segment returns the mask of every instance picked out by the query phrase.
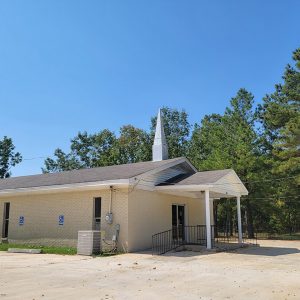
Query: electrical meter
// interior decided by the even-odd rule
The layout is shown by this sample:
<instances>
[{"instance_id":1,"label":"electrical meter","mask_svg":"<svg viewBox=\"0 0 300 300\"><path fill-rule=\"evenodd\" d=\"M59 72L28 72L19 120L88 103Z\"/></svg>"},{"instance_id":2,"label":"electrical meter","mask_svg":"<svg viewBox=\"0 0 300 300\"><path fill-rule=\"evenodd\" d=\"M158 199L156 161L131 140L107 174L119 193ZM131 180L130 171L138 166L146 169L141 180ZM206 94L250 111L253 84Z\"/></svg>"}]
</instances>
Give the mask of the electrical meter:
<instances>
[{"instance_id":1,"label":"electrical meter","mask_svg":"<svg viewBox=\"0 0 300 300\"><path fill-rule=\"evenodd\" d=\"M108 224L112 224L113 222L113 217L112 213L107 213L105 217L105 219Z\"/></svg>"}]
</instances>

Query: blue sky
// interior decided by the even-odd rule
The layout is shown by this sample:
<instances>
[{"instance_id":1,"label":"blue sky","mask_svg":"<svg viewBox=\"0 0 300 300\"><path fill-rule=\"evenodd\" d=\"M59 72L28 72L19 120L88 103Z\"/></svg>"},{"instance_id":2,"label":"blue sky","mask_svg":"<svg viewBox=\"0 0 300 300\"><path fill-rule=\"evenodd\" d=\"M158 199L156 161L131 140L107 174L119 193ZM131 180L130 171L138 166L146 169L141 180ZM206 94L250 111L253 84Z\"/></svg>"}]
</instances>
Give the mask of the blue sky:
<instances>
[{"instance_id":1,"label":"blue sky","mask_svg":"<svg viewBox=\"0 0 300 300\"><path fill-rule=\"evenodd\" d=\"M300 1L278 1L274 0L256 1L177 1L173 0L129 1L98 0L94 1L53 1L8 0L0 3L0 100L1 114L0 137L7 135L13 139L18 151L26 158L51 156L55 148L68 149L70 139L80 131L86 130L91 133L107 128L117 132L120 126L129 123L145 129L149 128L151 116L155 115L159 107L166 106L186 110L189 114L191 123L200 122L205 114L223 112L229 100L242 86L253 93L258 103L266 93L273 91L274 84L280 81L285 65L291 61L291 52L300 46L300 25L299 21ZM12 170L13 176L40 173L44 159L25 160Z\"/></svg>"}]
</instances>

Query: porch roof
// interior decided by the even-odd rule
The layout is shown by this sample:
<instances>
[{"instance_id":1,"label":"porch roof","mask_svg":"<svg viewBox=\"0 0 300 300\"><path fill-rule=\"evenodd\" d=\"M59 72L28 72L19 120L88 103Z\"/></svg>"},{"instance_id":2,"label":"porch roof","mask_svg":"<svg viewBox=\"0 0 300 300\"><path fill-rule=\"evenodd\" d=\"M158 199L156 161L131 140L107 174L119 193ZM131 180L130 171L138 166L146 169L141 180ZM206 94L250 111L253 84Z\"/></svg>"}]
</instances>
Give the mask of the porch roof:
<instances>
[{"instance_id":1,"label":"porch roof","mask_svg":"<svg viewBox=\"0 0 300 300\"><path fill-rule=\"evenodd\" d=\"M172 182L173 184L178 185L183 185L212 184L216 182L223 177L233 171L232 169L225 169L223 170L217 170L209 171L197 172L185 178L178 179Z\"/></svg>"},{"instance_id":2,"label":"porch roof","mask_svg":"<svg viewBox=\"0 0 300 300\"><path fill-rule=\"evenodd\" d=\"M237 175L234 170L230 169L226 169L224 170L219 170L199 172L188 176L176 178L175 179L156 186L156 190L160 192L165 193L176 195L180 195L195 198L201 198L203 193L202 192L206 190L210 190L210 196L213 198L226 198L247 195L248 193L247 189Z\"/></svg>"}]
</instances>

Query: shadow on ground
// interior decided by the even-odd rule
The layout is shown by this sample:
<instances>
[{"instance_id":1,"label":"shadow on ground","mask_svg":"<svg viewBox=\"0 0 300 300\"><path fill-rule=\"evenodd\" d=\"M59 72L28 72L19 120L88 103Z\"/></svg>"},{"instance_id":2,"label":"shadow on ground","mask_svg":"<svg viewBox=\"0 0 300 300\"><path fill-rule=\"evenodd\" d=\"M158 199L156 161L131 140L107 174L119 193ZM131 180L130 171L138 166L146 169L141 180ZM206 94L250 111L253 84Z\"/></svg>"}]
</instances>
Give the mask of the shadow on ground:
<instances>
[{"instance_id":1,"label":"shadow on ground","mask_svg":"<svg viewBox=\"0 0 300 300\"><path fill-rule=\"evenodd\" d=\"M296 248L278 247L270 247L258 246L256 247L252 247L241 249L235 250L234 253L239 254L253 255L264 256L277 256L293 254L300 253L300 250Z\"/></svg>"},{"instance_id":2,"label":"shadow on ground","mask_svg":"<svg viewBox=\"0 0 300 300\"><path fill-rule=\"evenodd\" d=\"M204 250L200 251L190 251L183 250L175 251L173 250L169 252L163 254L158 256L171 257L190 257L206 255L219 253L224 252L228 252L239 255L248 255L267 256L271 256L273 257L299 253L300 255L300 251L298 248L280 247L252 246L248 247L228 250L226 251L218 251L214 249L211 251ZM152 255L151 251L144 251L139 254Z\"/></svg>"},{"instance_id":3,"label":"shadow on ground","mask_svg":"<svg viewBox=\"0 0 300 300\"><path fill-rule=\"evenodd\" d=\"M169 251L163 254L159 254L155 253L153 256L151 250L136 252L143 255L149 255L155 257L159 256L160 257L192 257L204 255L214 254L218 253L216 249L212 249L211 251L204 249L193 251L189 249L179 249Z\"/></svg>"}]
</instances>

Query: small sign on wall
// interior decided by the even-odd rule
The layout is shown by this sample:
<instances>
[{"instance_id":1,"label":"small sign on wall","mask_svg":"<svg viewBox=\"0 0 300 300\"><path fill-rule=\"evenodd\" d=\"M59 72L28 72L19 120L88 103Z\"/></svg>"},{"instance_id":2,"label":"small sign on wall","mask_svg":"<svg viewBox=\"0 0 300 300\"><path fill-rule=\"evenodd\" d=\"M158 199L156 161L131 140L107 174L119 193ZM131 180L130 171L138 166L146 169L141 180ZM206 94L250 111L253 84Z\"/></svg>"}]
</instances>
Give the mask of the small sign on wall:
<instances>
[{"instance_id":1,"label":"small sign on wall","mask_svg":"<svg viewBox=\"0 0 300 300\"><path fill-rule=\"evenodd\" d=\"M59 225L64 225L64 215L59 215L58 222L59 220Z\"/></svg>"},{"instance_id":2,"label":"small sign on wall","mask_svg":"<svg viewBox=\"0 0 300 300\"><path fill-rule=\"evenodd\" d=\"M19 224L20 226L24 225L25 218L23 217L25 216L19 216Z\"/></svg>"}]
</instances>

